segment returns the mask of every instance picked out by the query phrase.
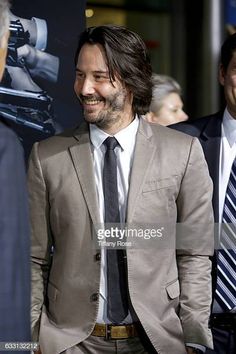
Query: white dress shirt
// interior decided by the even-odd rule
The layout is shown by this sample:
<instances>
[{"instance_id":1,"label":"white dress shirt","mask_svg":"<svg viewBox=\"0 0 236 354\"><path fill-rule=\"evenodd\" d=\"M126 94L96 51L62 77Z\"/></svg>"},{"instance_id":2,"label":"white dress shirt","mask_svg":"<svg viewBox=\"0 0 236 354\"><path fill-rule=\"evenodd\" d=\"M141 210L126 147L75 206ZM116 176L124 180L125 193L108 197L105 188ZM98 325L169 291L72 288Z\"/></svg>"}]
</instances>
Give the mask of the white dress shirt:
<instances>
[{"instance_id":1,"label":"white dress shirt","mask_svg":"<svg viewBox=\"0 0 236 354\"><path fill-rule=\"evenodd\" d=\"M136 136L139 124L139 120L137 116L131 124L114 135L120 145L115 148L115 152L117 156L117 180L120 217L121 222L125 222L126 218L127 201L131 168L132 168ZM100 216L100 222L103 223L105 211L104 206L103 181L103 174L104 158L106 150L105 146L103 144L104 141L109 135L95 125L90 124L90 137L92 145L93 153L95 177L96 186ZM106 259L103 247L101 250L101 275L100 288L99 307L97 319L97 323L110 323L107 317L107 289L106 266ZM123 323L132 323L133 321L129 314Z\"/></svg>"},{"instance_id":2,"label":"white dress shirt","mask_svg":"<svg viewBox=\"0 0 236 354\"><path fill-rule=\"evenodd\" d=\"M227 187L233 162L236 156L236 120L231 116L226 108L224 112L222 124L221 141L220 149L219 170L219 221L222 222L222 218L225 196Z\"/></svg>"}]
</instances>

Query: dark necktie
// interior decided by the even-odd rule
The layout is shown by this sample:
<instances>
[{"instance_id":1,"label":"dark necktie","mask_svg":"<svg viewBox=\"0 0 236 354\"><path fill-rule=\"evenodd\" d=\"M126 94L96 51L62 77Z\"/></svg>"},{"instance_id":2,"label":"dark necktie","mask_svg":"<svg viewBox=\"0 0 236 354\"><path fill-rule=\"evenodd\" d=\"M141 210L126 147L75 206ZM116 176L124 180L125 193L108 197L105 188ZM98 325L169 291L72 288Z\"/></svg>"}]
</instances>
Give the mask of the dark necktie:
<instances>
[{"instance_id":1,"label":"dark necktie","mask_svg":"<svg viewBox=\"0 0 236 354\"><path fill-rule=\"evenodd\" d=\"M124 257L124 251L120 249L107 249L107 302L108 306L107 310L109 320L113 323L120 324L127 315L128 313L127 280L126 264ZM114 152L115 147L119 145L117 141L114 137L109 137L103 142L107 149L105 155L104 161L103 178L104 206L105 204L105 223L120 223L117 182L117 163L115 151Z\"/></svg>"},{"instance_id":2,"label":"dark necktie","mask_svg":"<svg viewBox=\"0 0 236 354\"><path fill-rule=\"evenodd\" d=\"M217 262L218 272L216 292L216 300L221 306L224 311L229 311L236 307L236 231L236 162L236 158L233 163L229 180L226 192L224 206L223 210L222 225L222 230L220 240L220 248L218 252L218 257Z\"/></svg>"}]
</instances>

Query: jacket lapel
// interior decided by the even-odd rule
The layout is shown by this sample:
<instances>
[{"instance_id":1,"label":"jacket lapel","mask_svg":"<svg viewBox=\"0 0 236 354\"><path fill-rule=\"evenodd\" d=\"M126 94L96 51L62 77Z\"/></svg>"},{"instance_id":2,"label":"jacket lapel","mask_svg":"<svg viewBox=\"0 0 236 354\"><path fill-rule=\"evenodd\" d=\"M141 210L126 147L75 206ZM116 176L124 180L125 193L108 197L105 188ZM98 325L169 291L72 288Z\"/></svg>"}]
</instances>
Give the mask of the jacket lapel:
<instances>
[{"instance_id":1,"label":"jacket lapel","mask_svg":"<svg viewBox=\"0 0 236 354\"><path fill-rule=\"evenodd\" d=\"M213 116L205 127L200 136L200 140L204 151L206 160L208 164L209 172L214 184L213 203L215 220L218 221L219 219L219 159L220 153L221 131L222 115L223 114L219 113Z\"/></svg>"},{"instance_id":2,"label":"jacket lapel","mask_svg":"<svg viewBox=\"0 0 236 354\"><path fill-rule=\"evenodd\" d=\"M94 173L93 160L91 148L88 128L87 124L83 124L74 135L78 142L79 143L69 148L71 155L75 168L88 208L93 224L99 224L100 220L99 216L99 212L97 194Z\"/></svg>"},{"instance_id":3,"label":"jacket lapel","mask_svg":"<svg viewBox=\"0 0 236 354\"><path fill-rule=\"evenodd\" d=\"M131 172L129 192L128 198L127 215L127 222L131 222L135 209L136 201L139 195L146 176L150 166L152 162L153 157L157 148L158 144L156 141L155 145L152 141L152 132L150 127L141 117L139 127L137 134L133 164Z\"/></svg>"}]
</instances>

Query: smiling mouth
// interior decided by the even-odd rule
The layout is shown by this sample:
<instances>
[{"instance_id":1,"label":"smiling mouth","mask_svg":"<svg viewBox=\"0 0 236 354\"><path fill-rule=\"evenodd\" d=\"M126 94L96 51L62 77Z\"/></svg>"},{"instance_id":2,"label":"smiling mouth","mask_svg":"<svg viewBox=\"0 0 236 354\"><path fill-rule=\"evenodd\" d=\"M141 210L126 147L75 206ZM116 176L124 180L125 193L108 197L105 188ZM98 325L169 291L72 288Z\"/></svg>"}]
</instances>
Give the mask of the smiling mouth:
<instances>
[{"instance_id":1,"label":"smiling mouth","mask_svg":"<svg viewBox=\"0 0 236 354\"><path fill-rule=\"evenodd\" d=\"M82 104L91 106L99 104L99 103L105 101L101 98L92 98L84 97L80 97Z\"/></svg>"}]
</instances>

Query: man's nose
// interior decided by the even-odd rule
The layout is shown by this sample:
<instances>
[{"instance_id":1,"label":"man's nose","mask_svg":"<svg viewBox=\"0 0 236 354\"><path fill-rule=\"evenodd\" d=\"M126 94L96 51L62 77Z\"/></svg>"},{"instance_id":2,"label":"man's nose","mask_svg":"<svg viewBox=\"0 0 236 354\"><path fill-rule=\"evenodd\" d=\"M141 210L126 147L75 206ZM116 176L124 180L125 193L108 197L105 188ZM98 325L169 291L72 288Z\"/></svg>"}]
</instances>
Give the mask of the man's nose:
<instances>
[{"instance_id":1,"label":"man's nose","mask_svg":"<svg viewBox=\"0 0 236 354\"><path fill-rule=\"evenodd\" d=\"M94 84L92 80L87 78L86 78L83 83L82 86L81 90L81 94L84 95L84 96L93 94L95 91Z\"/></svg>"},{"instance_id":2,"label":"man's nose","mask_svg":"<svg viewBox=\"0 0 236 354\"><path fill-rule=\"evenodd\" d=\"M188 120L189 117L188 116L183 109L182 112L181 116L182 120Z\"/></svg>"}]
</instances>

